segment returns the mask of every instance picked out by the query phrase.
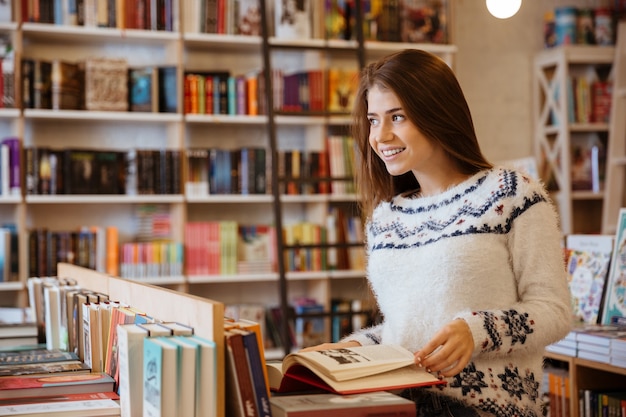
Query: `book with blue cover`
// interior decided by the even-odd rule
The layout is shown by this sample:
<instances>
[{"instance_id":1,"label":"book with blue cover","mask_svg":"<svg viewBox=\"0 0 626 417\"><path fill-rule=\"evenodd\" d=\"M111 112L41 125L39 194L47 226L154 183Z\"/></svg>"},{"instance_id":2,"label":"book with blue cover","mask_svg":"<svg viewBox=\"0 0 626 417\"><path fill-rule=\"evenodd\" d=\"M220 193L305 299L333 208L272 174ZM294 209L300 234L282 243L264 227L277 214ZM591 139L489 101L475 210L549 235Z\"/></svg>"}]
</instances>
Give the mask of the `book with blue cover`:
<instances>
[{"instance_id":1,"label":"book with blue cover","mask_svg":"<svg viewBox=\"0 0 626 417\"><path fill-rule=\"evenodd\" d=\"M611 325L613 318L622 318L626 317L626 208L621 208L619 212L613 251L611 261L607 283L605 300L602 312L602 324Z\"/></svg>"}]
</instances>

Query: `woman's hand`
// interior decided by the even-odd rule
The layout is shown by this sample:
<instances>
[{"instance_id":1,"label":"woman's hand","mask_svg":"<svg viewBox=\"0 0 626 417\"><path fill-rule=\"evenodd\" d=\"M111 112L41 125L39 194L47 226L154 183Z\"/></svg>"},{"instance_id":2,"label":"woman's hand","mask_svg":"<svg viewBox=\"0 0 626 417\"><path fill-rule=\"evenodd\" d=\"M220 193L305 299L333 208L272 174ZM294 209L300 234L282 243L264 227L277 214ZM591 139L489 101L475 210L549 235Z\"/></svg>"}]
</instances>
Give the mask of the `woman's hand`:
<instances>
[{"instance_id":1,"label":"woman's hand","mask_svg":"<svg viewBox=\"0 0 626 417\"><path fill-rule=\"evenodd\" d=\"M346 341L348 342L329 343L325 343L314 346L304 348L300 350L300 352L315 351L321 350L336 349L346 348L353 347L361 346L359 342L355 341Z\"/></svg>"},{"instance_id":2,"label":"woman's hand","mask_svg":"<svg viewBox=\"0 0 626 417\"><path fill-rule=\"evenodd\" d=\"M474 343L471 331L465 320L457 319L448 323L438 332L434 336L422 349L415 353L415 361L418 366L424 367L430 372L437 372L440 377L448 377L456 375L468 364L474 349Z\"/></svg>"}]
</instances>

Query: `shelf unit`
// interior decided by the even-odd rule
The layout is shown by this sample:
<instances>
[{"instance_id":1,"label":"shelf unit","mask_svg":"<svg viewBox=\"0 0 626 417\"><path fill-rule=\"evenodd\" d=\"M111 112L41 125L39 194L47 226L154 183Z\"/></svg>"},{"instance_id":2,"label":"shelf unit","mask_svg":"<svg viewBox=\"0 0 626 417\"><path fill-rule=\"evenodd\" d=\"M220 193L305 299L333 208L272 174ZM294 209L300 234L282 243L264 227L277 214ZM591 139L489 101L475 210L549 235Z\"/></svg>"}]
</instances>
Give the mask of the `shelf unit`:
<instances>
[{"instance_id":1,"label":"shelf unit","mask_svg":"<svg viewBox=\"0 0 626 417\"><path fill-rule=\"evenodd\" d=\"M626 206L626 194L624 178L626 171L626 121L623 116L626 112L626 21L621 21L618 26L614 70L615 75L614 80L611 120L609 131L610 142L608 147L606 181L607 199L603 213L603 233L615 234L620 208Z\"/></svg>"},{"instance_id":2,"label":"shelf unit","mask_svg":"<svg viewBox=\"0 0 626 417\"><path fill-rule=\"evenodd\" d=\"M598 78L598 69L608 73L614 61L615 48L604 46L568 45L544 50L535 56L533 69L534 89L535 152L539 164L540 176L547 185L558 208L563 235L575 233L600 233L602 214L605 193L603 189L596 191L573 191L571 174L572 164L572 142L575 137L587 138L591 135L597 135L605 150L607 147L609 124L602 122L580 123L572 122L568 109L574 99L568 84L572 77L585 77L590 83Z\"/></svg>"},{"instance_id":3,"label":"shelf unit","mask_svg":"<svg viewBox=\"0 0 626 417\"><path fill-rule=\"evenodd\" d=\"M264 146L275 159L278 148L292 146L321 146L329 130L346 131L350 121L348 115L323 113L315 115L276 114L245 116L184 114L182 106L183 75L186 70L226 70L243 74L265 68L267 75L272 65L297 67L305 62L311 68L325 68L336 63L360 67L366 62L398 49L419 48L435 53L452 66L456 47L452 45L388 43L357 40L332 40L310 39L294 41L262 36L246 36L187 33L184 29L174 32L81 27L33 23L0 25L0 32L10 34L20 57L51 59L62 53L63 60L80 60L92 57L125 57L130 67L149 65L171 65L178 69L179 108L177 113L158 113L0 109L0 136L19 136L23 146L36 145L64 148L69 147L105 148L124 150L135 148L163 148L183 151L195 147L217 147ZM357 207L354 195L282 195L275 192L262 195L209 195L200 197L188 195L26 195L23 190L23 197L0 198L0 221L16 223L19 234L19 282L0 283L0 304L27 305L25 286L28 271L28 231L36 227L47 227L51 230L74 230L83 225L118 226L120 243L132 241L136 232L135 209L144 204L165 205L171 217L171 239L183 242L185 223L193 221L234 219L244 224L274 224L280 231L282 224L303 219L314 219L323 225L330 205ZM280 269L273 273L254 274L157 277L144 282L220 301L226 305L262 302L267 305L284 305L297 296L318 298L330 312L330 299L335 296L370 296L363 271L342 270L301 272L290 272ZM278 180L274 165L272 169L273 190L277 190ZM308 145L300 141L300 135L311 141ZM284 249L279 238L279 254Z\"/></svg>"},{"instance_id":4,"label":"shelf unit","mask_svg":"<svg viewBox=\"0 0 626 417\"><path fill-rule=\"evenodd\" d=\"M623 389L626 385L626 368L621 368L610 365L584 359L548 352L546 352L545 357L546 359L565 364L568 371L570 383L569 403L570 417L585 417L580 415L579 410L580 390L598 390Z\"/></svg>"}]
</instances>

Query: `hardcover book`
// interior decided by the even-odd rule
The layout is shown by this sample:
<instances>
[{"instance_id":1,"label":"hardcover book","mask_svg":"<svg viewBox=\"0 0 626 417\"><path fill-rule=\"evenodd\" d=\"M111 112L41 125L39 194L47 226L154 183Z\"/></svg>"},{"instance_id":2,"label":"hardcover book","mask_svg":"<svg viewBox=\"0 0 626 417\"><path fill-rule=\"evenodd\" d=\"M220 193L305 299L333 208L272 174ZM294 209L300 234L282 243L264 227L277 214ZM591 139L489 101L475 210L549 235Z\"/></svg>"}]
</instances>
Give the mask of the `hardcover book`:
<instances>
[{"instance_id":1,"label":"hardcover book","mask_svg":"<svg viewBox=\"0 0 626 417\"><path fill-rule=\"evenodd\" d=\"M91 373L91 368L83 362L77 359L75 360L69 360L53 362L49 362L22 364L4 365L0 366L0 377L27 375L39 375L50 374L59 375L73 373L71 374L87 373Z\"/></svg>"},{"instance_id":2,"label":"hardcover book","mask_svg":"<svg viewBox=\"0 0 626 417\"><path fill-rule=\"evenodd\" d=\"M158 337L156 338L147 338L144 340L143 381L143 415L147 417L168 416L177 416L177 363L178 351L176 346L164 342Z\"/></svg>"},{"instance_id":3,"label":"hardcover book","mask_svg":"<svg viewBox=\"0 0 626 417\"><path fill-rule=\"evenodd\" d=\"M63 158L64 162L65 194L91 194L95 192L96 178L97 173L96 164L96 150L65 149Z\"/></svg>"},{"instance_id":4,"label":"hardcover book","mask_svg":"<svg viewBox=\"0 0 626 417\"><path fill-rule=\"evenodd\" d=\"M170 66L166 67L158 67L158 74L158 112L175 113L178 111L178 105L177 68L174 66Z\"/></svg>"},{"instance_id":5,"label":"hardcover book","mask_svg":"<svg viewBox=\"0 0 626 417\"><path fill-rule=\"evenodd\" d=\"M448 43L448 38L447 28L448 20L448 0L439 1L423 0L403 0L401 4L400 31L400 41L408 43Z\"/></svg>"},{"instance_id":6,"label":"hardcover book","mask_svg":"<svg viewBox=\"0 0 626 417\"><path fill-rule=\"evenodd\" d=\"M613 317L620 318L626 317L626 279L623 278L626 273L626 208L621 208L619 212L613 251L611 261L607 283L606 293L602 315L602 324L611 325Z\"/></svg>"},{"instance_id":7,"label":"hardcover book","mask_svg":"<svg viewBox=\"0 0 626 417\"><path fill-rule=\"evenodd\" d=\"M83 104L84 74L84 69L81 64L56 59L52 61L51 90L52 109L59 110L77 110L82 108Z\"/></svg>"},{"instance_id":8,"label":"hardcover book","mask_svg":"<svg viewBox=\"0 0 626 417\"><path fill-rule=\"evenodd\" d=\"M157 77L158 73L156 68L150 67L142 67L140 68L130 68L128 76L129 85L128 89L129 95L129 110L145 112L158 111L158 107L157 86L155 85L158 81Z\"/></svg>"},{"instance_id":9,"label":"hardcover book","mask_svg":"<svg viewBox=\"0 0 626 417\"><path fill-rule=\"evenodd\" d=\"M113 111L128 111L128 65L125 59L101 58L90 58L85 61L85 109L90 110Z\"/></svg>"},{"instance_id":10,"label":"hardcover book","mask_svg":"<svg viewBox=\"0 0 626 417\"><path fill-rule=\"evenodd\" d=\"M312 29L311 14L311 0L302 0L298 1L280 1L274 2L275 10L275 36L279 38L288 39L307 39L311 38Z\"/></svg>"},{"instance_id":11,"label":"hardcover book","mask_svg":"<svg viewBox=\"0 0 626 417\"><path fill-rule=\"evenodd\" d=\"M226 372L226 396L227 398L226 409L228 416L243 417L253 417L258 416L258 408L251 377L251 373L243 341L243 336L230 330L225 330L226 362L225 360Z\"/></svg>"},{"instance_id":12,"label":"hardcover book","mask_svg":"<svg viewBox=\"0 0 626 417\"><path fill-rule=\"evenodd\" d=\"M446 383L415 364L413 353L399 346L393 345L374 345L346 348L292 353L286 356L281 363L272 362L267 364L271 389L279 393L317 391L341 394L352 394L445 384Z\"/></svg>"},{"instance_id":13,"label":"hardcover book","mask_svg":"<svg viewBox=\"0 0 626 417\"><path fill-rule=\"evenodd\" d=\"M416 406L414 402L389 392L370 393L349 395L325 394L306 394L282 396L275 396L271 398L271 411L273 417L317 417L322 415L326 417L342 417L346 416L357 417L413 417L416 413Z\"/></svg>"},{"instance_id":14,"label":"hardcover book","mask_svg":"<svg viewBox=\"0 0 626 417\"><path fill-rule=\"evenodd\" d=\"M0 398L33 397L48 395L77 393L100 392L113 391L113 386L114 380L107 373L97 373L62 375L51 375L43 376L39 375L27 376L13 376L0 378Z\"/></svg>"}]
</instances>

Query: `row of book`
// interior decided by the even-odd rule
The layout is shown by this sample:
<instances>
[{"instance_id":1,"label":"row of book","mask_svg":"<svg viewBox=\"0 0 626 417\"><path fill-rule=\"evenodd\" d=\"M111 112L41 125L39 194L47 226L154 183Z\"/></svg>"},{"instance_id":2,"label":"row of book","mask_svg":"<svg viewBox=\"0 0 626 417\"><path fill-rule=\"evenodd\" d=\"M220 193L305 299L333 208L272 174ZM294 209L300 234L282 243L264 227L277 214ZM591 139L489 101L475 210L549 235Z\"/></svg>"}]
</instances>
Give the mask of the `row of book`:
<instances>
[{"instance_id":1,"label":"row of book","mask_svg":"<svg viewBox=\"0 0 626 417\"><path fill-rule=\"evenodd\" d=\"M551 417L569 417L573 413L571 401L571 377L568 370L564 368L549 364L545 367L544 374L544 386L547 414ZM605 390L591 389L584 389L579 391L579 403L574 406L578 407L578 416L583 417L588 417L623 416L626 409L626 392L622 389Z\"/></svg>"},{"instance_id":2,"label":"row of book","mask_svg":"<svg viewBox=\"0 0 626 417\"><path fill-rule=\"evenodd\" d=\"M18 409L35 404L28 398L37 397L37 403L45 403L49 395L58 396L50 402L70 402L60 415L69 415L72 406L86 406L75 402L79 400L111 399L117 402L117 415L128 416L142 415L144 407L154 413L170 412L163 415L198 416L217 416L216 347L214 342L195 335L192 327L173 321L165 321L123 303L110 299L108 295L81 288L71 280L54 277L38 278L33 277L28 280L28 295L38 331L38 344L0 353L0 398L12 398ZM75 396L76 393L102 393L102 398ZM59 384L48 384L48 378L56 379Z\"/></svg>"},{"instance_id":3,"label":"row of book","mask_svg":"<svg viewBox=\"0 0 626 417\"><path fill-rule=\"evenodd\" d=\"M349 113L352 108L358 80L358 69L330 68L325 70L284 71L279 69L272 70L273 102L275 110L285 112L324 112L322 111ZM184 114L258 115L266 113L263 73L259 71L253 71L243 75L235 75L227 71L186 71L184 78Z\"/></svg>"},{"instance_id":4,"label":"row of book","mask_svg":"<svg viewBox=\"0 0 626 417\"><path fill-rule=\"evenodd\" d=\"M192 196L204 196L214 194L267 194L271 189L267 174L269 161L265 148L245 147L240 149L195 148L187 150L187 179L185 185L185 194ZM278 150L277 157L280 193L292 195L319 194L335 194L340 195L351 194L355 192L353 181L354 174L355 142L350 136L332 135L326 139L326 150L319 151L294 149L290 150Z\"/></svg>"},{"instance_id":5,"label":"row of book","mask_svg":"<svg viewBox=\"0 0 626 417\"><path fill-rule=\"evenodd\" d=\"M69 231L53 231L46 228L34 228L28 231L28 248L29 276L35 277L42 276L56 276L58 262L64 262L107 273L115 276L119 276L119 232L116 226L88 226Z\"/></svg>"},{"instance_id":6,"label":"row of book","mask_svg":"<svg viewBox=\"0 0 626 417\"><path fill-rule=\"evenodd\" d=\"M378 321L368 301L360 298L332 298L330 307L326 307L316 299L308 297L296 297L289 302L288 312L289 316L288 323L289 336L288 343L291 350L311 346L329 341L337 342L354 331L370 326ZM260 327L264 345L266 349L284 349L284 342L282 336L282 328L284 321L282 317L282 312L278 306L255 303L225 304L225 316L237 320L241 319L258 323Z\"/></svg>"},{"instance_id":7,"label":"row of book","mask_svg":"<svg viewBox=\"0 0 626 417\"><path fill-rule=\"evenodd\" d=\"M266 113L264 99L264 85L261 72L253 71L245 75L234 75L227 71L187 71L184 76L184 114L193 114L256 115Z\"/></svg>"},{"instance_id":8,"label":"row of book","mask_svg":"<svg viewBox=\"0 0 626 417\"><path fill-rule=\"evenodd\" d=\"M329 111L330 112L349 113L352 109L358 83L358 69L333 67L326 70L310 70L290 72L285 72L279 69L272 71L273 83L273 102L275 110L285 112Z\"/></svg>"},{"instance_id":9,"label":"row of book","mask_svg":"<svg viewBox=\"0 0 626 417\"><path fill-rule=\"evenodd\" d=\"M60 25L113 28L124 29L135 29L169 31L178 31L177 13L178 7L178 1L160 1L136 0L112 1L84 0L76 0L69 2L58 0L36 0L22 3L20 21L25 22L46 23Z\"/></svg>"},{"instance_id":10,"label":"row of book","mask_svg":"<svg viewBox=\"0 0 626 417\"><path fill-rule=\"evenodd\" d=\"M246 147L234 149L206 148L192 148L181 151L174 149L140 149L118 150L63 148L58 149L45 146L29 146L21 150L19 138L5 138L0 144L0 196L21 196L23 179L26 195L94 195L103 194L124 195L179 194L183 192L182 159L186 157L186 177L184 181L184 191L187 196L199 197L217 194L267 194L272 191L269 179L269 160L266 149L261 147ZM326 140L326 149L321 151L293 149L278 151L277 158L280 193L285 194L335 194L339 195L354 194L355 142L350 136L330 135Z\"/></svg>"},{"instance_id":11,"label":"row of book","mask_svg":"<svg viewBox=\"0 0 626 417\"><path fill-rule=\"evenodd\" d=\"M213 194L239 194L243 195L258 194L266 194L271 190L268 173L269 169L269 159L265 148L257 147L246 147L235 149L203 148L186 149L187 165L187 177L185 183L185 193L189 196L205 196Z\"/></svg>"},{"instance_id":12,"label":"row of book","mask_svg":"<svg viewBox=\"0 0 626 417\"><path fill-rule=\"evenodd\" d=\"M607 80L591 80L586 76L579 76L569 79L567 85L569 89L568 94L568 119L570 123L605 123L609 122L612 97L612 82Z\"/></svg>"},{"instance_id":13,"label":"row of book","mask_svg":"<svg viewBox=\"0 0 626 417\"><path fill-rule=\"evenodd\" d=\"M129 67L124 58L91 58L76 62L54 59L50 60L30 58L25 58L21 60L22 82L21 107L30 109L129 111L178 113L177 88L177 69L173 66L151 66ZM189 70L184 72L184 87L183 108L185 114L256 115L265 113L264 83L261 71L253 71L244 75L232 74L228 71L195 71ZM336 68L325 70L311 70L286 73L280 69L272 70L274 110L289 112L315 111L350 112L353 104L358 78L358 69Z\"/></svg>"},{"instance_id":14,"label":"row of book","mask_svg":"<svg viewBox=\"0 0 626 417\"><path fill-rule=\"evenodd\" d=\"M430 43L446 43L448 39L448 1L433 2L422 0L361 0L361 7L363 18L363 29L364 39L391 42ZM294 39L356 39L356 15L357 11L355 2L348 0L336 0L328 2L319 2L308 0L291 4L287 2L275 2L273 11L274 35L279 38Z\"/></svg>"},{"instance_id":15,"label":"row of book","mask_svg":"<svg viewBox=\"0 0 626 417\"><path fill-rule=\"evenodd\" d=\"M279 150L277 157L280 193L291 195L324 194L346 195L355 193L354 183L356 146L353 138L345 135L329 135L326 139L326 149L321 151L307 150Z\"/></svg>"},{"instance_id":16,"label":"row of book","mask_svg":"<svg viewBox=\"0 0 626 417\"><path fill-rule=\"evenodd\" d=\"M153 66L129 67L125 58L115 58L95 57L77 61L68 61L60 58L56 59L23 58L21 62L22 79L21 84L21 108L65 110L117 111L149 111L173 113L178 112L177 68L173 66Z\"/></svg>"},{"instance_id":17,"label":"row of book","mask_svg":"<svg viewBox=\"0 0 626 417\"><path fill-rule=\"evenodd\" d=\"M227 1L209 0L203 0L194 2L183 2L183 14L182 18L184 31L190 33L203 33L237 35L254 36L260 36L262 26L260 4L259 0L231 0Z\"/></svg>"},{"instance_id":18,"label":"row of book","mask_svg":"<svg viewBox=\"0 0 626 417\"><path fill-rule=\"evenodd\" d=\"M58 262L64 262L127 278L147 278L208 275L226 275L276 273L279 256L276 252L276 235L273 226L240 224L234 221L197 221L186 223L183 242L172 241L168 232L159 236L135 236L134 241L120 243L118 227L112 226L83 226L75 230L55 231L44 228L34 228L28 231L28 256L29 276L55 276ZM287 249L283 258L288 271L362 270L366 267L360 219L337 207L333 207L328 215L326 227L306 222L284 226ZM6 281L13 280L16 273L17 236L11 228L2 228L4 252L4 271ZM162 216L157 220L147 219L148 223L160 223L157 227L169 229L168 220Z\"/></svg>"},{"instance_id":19,"label":"row of book","mask_svg":"<svg viewBox=\"0 0 626 417\"><path fill-rule=\"evenodd\" d=\"M23 158L26 195L98 194L131 195L164 194L178 194L182 193L181 176L182 152L175 149L154 149L104 150L68 148L58 149L42 146L29 146L23 149ZM20 180L12 176L13 184L11 188L17 189ZM20 171L19 166L12 165L11 170Z\"/></svg>"},{"instance_id":20,"label":"row of book","mask_svg":"<svg viewBox=\"0 0 626 417\"><path fill-rule=\"evenodd\" d=\"M33 310L29 307L0 307L0 351L13 346L28 345L33 345L38 343L38 332L34 317ZM0 377L2 371L0 368Z\"/></svg>"},{"instance_id":21,"label":"row of book","mask_svg":"<svg viewBox=\"0 0 626 417\"><path fill-rule=\"evenodd\" d=\"M365 252L363 246L364 241L361 226L361 219L357 216L349 216L346 212L333 207L328 215L326 225L321 225L310 222L300 222L284 226L284 241L286 248L284 256L285 267L286 271L309 271L350 270L365 271Z\"/></svg>"},{"instance_id":22,"label":"row of book","mask_svg":"<svg viewBox=\"0 0 626 417\"><path fill-rule=\"evenodd\" d=\"M12 17L11 2L4 3L0 12L7 21L18 20L25 22L49 23L61 25L131 29L179 31L181 24L185 32L259 36L262 28L260 0L205 0L182 3L182 16L178 16L178 1L152 2L145 0L128 0L112 2L100 2L96 0L78 0L69 7L59 0L53 1L36 0L25 4L19 16ZM430 2L423 0L362 0L364 35L367 40L447 43L448 1ZM272 20L270 26L275 37L284 38L354 39L356 31L356 6L354 1L344 0L335 0L331 2L320 2L305 0L296 2L270 2L268 13Z\"/></svg>"}]
</instances>

